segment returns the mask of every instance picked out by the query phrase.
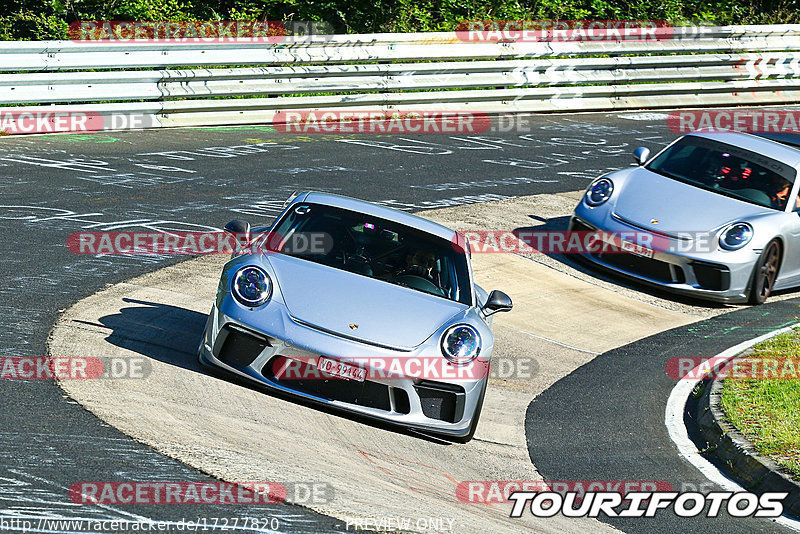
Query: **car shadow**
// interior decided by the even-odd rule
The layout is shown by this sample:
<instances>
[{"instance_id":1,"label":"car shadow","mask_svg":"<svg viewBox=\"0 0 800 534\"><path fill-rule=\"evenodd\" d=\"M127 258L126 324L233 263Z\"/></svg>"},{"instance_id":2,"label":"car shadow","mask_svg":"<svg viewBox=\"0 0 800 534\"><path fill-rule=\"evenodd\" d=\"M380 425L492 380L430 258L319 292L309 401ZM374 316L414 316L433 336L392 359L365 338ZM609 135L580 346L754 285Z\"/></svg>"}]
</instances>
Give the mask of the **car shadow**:
<instances>
[{"instance_id":1,"label":"car shadow","mask_svg":"<svg viewBox=\"0 0 800 534\"><path fill-rule=\"evenodd\" d=\"M207 315L175 306L127 298L122 301L133 305L121 308L118 313L104 316L98 319L98 323L112 331L105 340L114 345L135 352L155 360L196 372L203 372L197 360L196 353ZM97 324L86 321L76 320L75 322L93 325Z\"/></svg>"},{"instance_id":2,"label":"car shadow","mask_svg":"<svg viewBox=\"0 0 800 534\"><path fill-rule=\"evenodd\" d=\"M540 251L534 254L542 254L577 271L593 278L618 287L635 291L665 300L677 303L707 308L720 309L734 308L738 306L693 298L682 295L677 295L636 281L625 276L599 266L589 263L581 257L581 254L565 254L548 251ZM567 231L569 223L570 216L562 216L550 218L545 218L534 215L528 216L541 224L524 227L519 227L513 230L514 234L529 246L535 249L536 241L533 237L525 237L528 232L546 232Z\"/></svg>"},{"instance_id":3,"label":"car shadow","mask_svg":"<svg viewBox=\"0 0 800 534\"><path fill-rule=\"evenodd\" d=\"M207 318L206 314L166 304L127 298L122 301L132 305L120 309L118 313L104 316L97 321L112 331L105 339L113 345L130 350L148 358L186 370L212 376L261 393L333 415L390 431L445 445L453 445L450 441L372 419L269 389L250 382L237 375L222 370L201 366L196 356Z\"/></svg>"}]
</instances>

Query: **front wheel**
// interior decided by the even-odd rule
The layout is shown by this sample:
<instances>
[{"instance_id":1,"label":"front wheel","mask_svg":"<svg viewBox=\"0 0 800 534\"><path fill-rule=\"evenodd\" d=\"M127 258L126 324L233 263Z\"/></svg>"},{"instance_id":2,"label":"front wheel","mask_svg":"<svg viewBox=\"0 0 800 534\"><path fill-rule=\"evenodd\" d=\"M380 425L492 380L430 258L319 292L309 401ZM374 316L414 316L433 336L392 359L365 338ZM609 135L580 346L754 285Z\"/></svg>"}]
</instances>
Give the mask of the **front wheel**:
<instances>
[{"instance_id":1,"label":"front wheel","mask_svg":"<svg viewBox=\"0 0 800 534\"><path fill-rule=\"evenodd\" d=\"M771 294L778 272L780 266L781 252L779 243L773 240L766 246L759 259L755 267L750 289L749 300L750 304L759 305L764 303Z\"/></svg>"}]
</instances>

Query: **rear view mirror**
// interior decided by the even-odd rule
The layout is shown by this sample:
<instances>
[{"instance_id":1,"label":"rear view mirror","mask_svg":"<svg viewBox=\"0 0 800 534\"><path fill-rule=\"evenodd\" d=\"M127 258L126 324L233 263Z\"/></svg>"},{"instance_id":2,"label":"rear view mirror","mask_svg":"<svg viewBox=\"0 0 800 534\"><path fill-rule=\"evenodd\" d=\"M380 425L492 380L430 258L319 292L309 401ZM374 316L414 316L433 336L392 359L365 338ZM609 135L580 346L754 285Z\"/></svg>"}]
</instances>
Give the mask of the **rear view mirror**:
<instances>
[{"instance_id":1,"label":"rear view mirror","mask_svg":"<svg viewBox=\"0 0 800 534\"><path fill-rule=\"evenodd\" d=\"M637 147L633 152L634 159L637 164L641 166L645 164L648 159L650 154L650 150L645 147Z\"/></svg>"},{"instance_id":2,"label":"rear view mirror","mask_svg":"<svg viewBox=\"0 0 800 534\"><path fill-rule=\"evenodd\" d=\"M509 296L503 292L498 290L493 290L489 295L486 304L484 305L483 310L486 315L490 315L494 313L509 311L513 308L513 304Z\"/></svg>"}]
</instances>

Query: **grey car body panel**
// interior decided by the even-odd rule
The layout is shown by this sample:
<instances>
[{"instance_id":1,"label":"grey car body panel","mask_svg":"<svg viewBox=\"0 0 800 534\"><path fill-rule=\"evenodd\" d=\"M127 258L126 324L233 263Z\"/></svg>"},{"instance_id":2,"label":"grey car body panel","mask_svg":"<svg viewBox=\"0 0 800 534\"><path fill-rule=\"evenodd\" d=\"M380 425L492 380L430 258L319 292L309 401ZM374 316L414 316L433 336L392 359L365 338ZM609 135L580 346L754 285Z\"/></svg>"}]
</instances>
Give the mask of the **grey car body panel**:
<instances>
[{"instance_id":1,"label":"grey car body panel","mask_svg":"<svg viewBox=\"0 0 800 534\"><path fill-rule=\"evenodd\" d=\"M270 264L281 287L281 292L290 315L301 322L345 336L354 334L349 324L358 324L358 337L368 342L409 350L419 345L429 338L439 326L469 306L443 298L440 298L365 276L281 254L267 254L266 259ZM374 306L375 294L379 294L392 306Z\"/></svg>"},{"instance_id":2,"label":"grey car body panel","mask_svg":"<svg viewBox=\"0 0 800 534\"><path fill-rule=\"evenodd\" d=\"M744 218L767 214L773 211L744 201L696 188L690 194L686 194L688 185L650 171L642 167L631 170L626 181L624 194L620 196L614 206L613 213L643 229L670 234L682 232L714 231L728 224ZM681 198L680 209L675 209L673 203L664 199ZM650 223L654 219L658 220L657 224Z\"/></svg>"},{"instance_id":3,"label":"grey car body panel","mask_svg":"<svg viewBox=\"0 0 800 534\"><path fill-rule=\"evenodd\" d=\"M773 290L780 290L800 285L800 216L793 209L800 184L796 177L784 211L767 208L712 192L662 176L643 167L637 166L604 175L615 184L610 200L597 207L588 206L583 197L574 210L571 226L578 220L596 229L611 232L639 232L633 240L645 245L647 232L675 238L678 233L694 234L693 240L687 241L683 250L665 252L655 250L654 259L679 267L686 273L686 283L666 283L600 260L593 255L583 254L583 258L606 268L668 291L721 302L742 302L747 300L754 269L761 252L771 240L778 239L783 249L781 266ZM697 132L692 134L742 148L779 161L794 168L800 176L800 150L762 137L740 133ZM692 271L692 265L697 262L705 262L726 266L730 271L730 287L723 291L708 290L699 285ZM728 225L735 222L748 222L754 227L754 234L750 243L740 250L728 251L719 246L718 239ZM709 245L703 250L692 249L692 241Z\"/></svg>"}]
</instances>

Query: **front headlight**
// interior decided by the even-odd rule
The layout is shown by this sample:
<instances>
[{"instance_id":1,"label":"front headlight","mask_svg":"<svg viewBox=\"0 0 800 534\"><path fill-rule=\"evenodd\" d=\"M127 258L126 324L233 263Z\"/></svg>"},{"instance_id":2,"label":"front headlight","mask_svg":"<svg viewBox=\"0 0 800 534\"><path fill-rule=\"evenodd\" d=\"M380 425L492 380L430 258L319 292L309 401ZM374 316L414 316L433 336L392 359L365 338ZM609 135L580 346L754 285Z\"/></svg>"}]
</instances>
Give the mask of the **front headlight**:
<instances>
[{"instance_id":1,"label":"front headlight","mask_svg":"<svg viewBox=\"0 0 800 534\"><path fill-rule=\"evenodd\" d=\"M262 269L258 267L250 265L241 268L235 273L232 284L232 292L237 301L248 307L256 307L261 305L268 301L272 292L272 282L268 274Z\"/></svg>"},{"instance_id":2,"label":"front headlight","mask_svg":"<svg viewBox=\"0 0 800 534\"><path fill-rule=\"evenodd\" d=\"M614 186L612 181L606 178L600 178L593 183L586 192L585 198L588 205L593 207L598 206L606 202L611 196L613 192Z\"/></svg>"},{"instance_id":3,"label":"front headlight","mask_svg":"<svg viewBox=\"0 0 800 534\"><path fill-rule=\"evenodd\" d=\"M441 340L441 349L444 356L447 360L456 365L465 365L473 361L479 355L481 348L481 341L480 336L476 329L471 326L464 324L449 327L444 333Z\"/></svg>"},{"instance_id":4,"label":"front headlight","mask_svg":"<svg viewBox=\"0 0 800 534\"><path fill-rule=\"evenodd\" d=\"M727 227L722 233L719 240L720 246L727 250L739 250L750 242L754 233L753 227L749 224L744 222L738 222Z\"/></svg>"}]
</instances>

